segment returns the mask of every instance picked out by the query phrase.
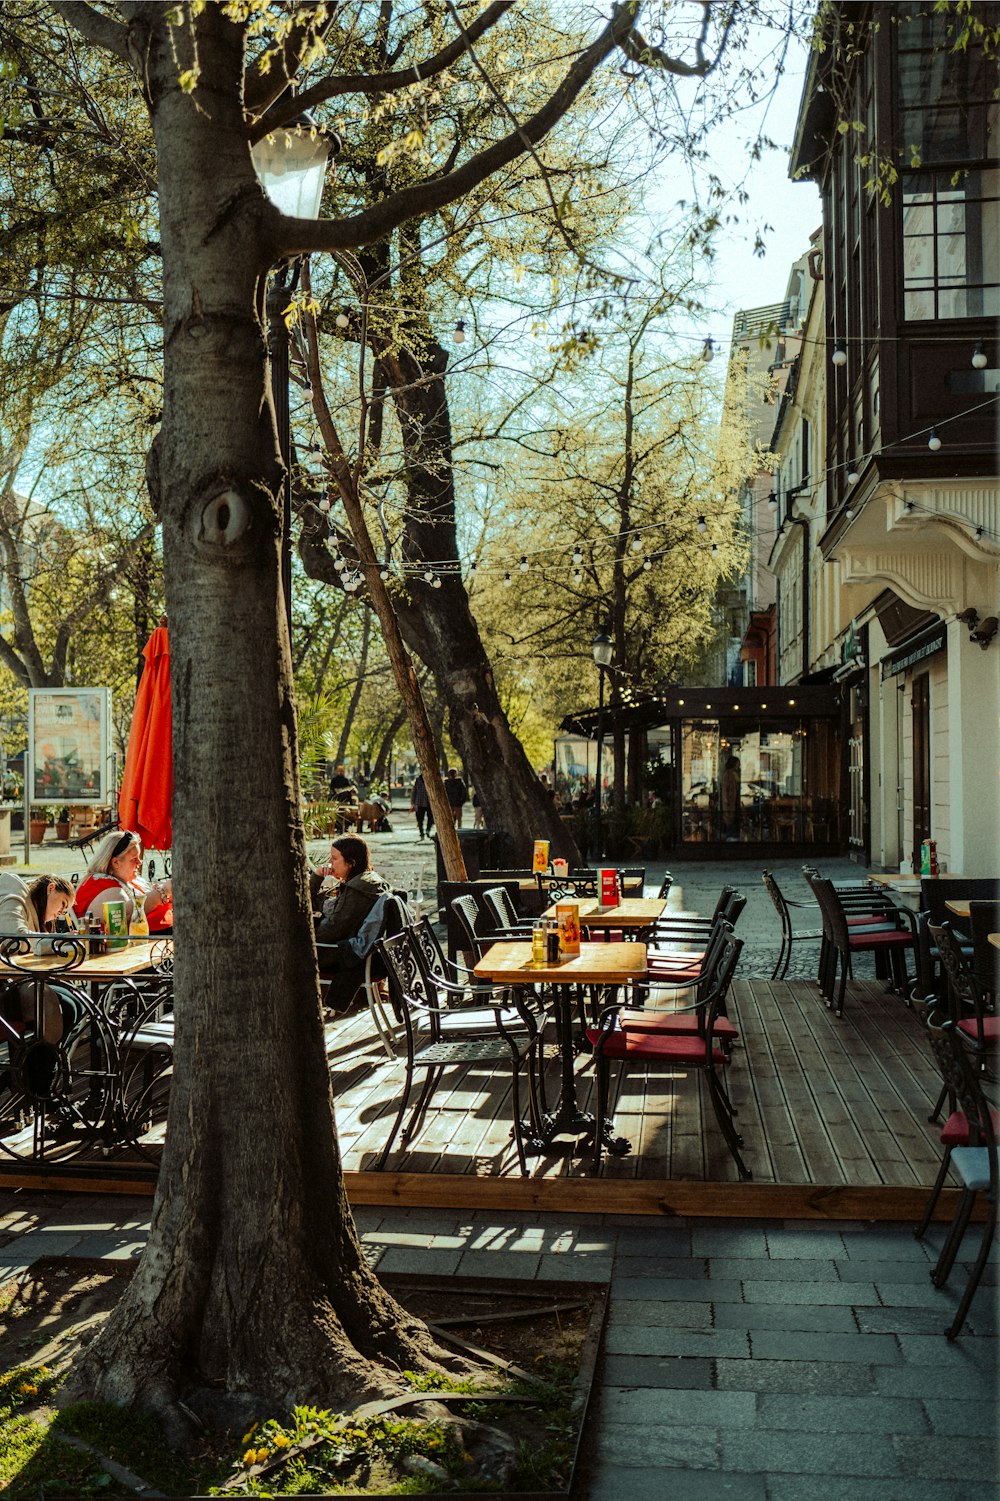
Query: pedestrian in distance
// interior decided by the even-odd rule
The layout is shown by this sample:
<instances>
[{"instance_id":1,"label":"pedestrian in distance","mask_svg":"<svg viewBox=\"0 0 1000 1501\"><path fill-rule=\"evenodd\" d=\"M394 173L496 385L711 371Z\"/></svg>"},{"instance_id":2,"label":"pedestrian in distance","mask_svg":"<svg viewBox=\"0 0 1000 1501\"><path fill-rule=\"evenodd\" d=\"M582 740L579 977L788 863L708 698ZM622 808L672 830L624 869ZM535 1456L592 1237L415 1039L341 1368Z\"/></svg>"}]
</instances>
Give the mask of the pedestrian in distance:
<instances>
[{"instance_id":1,"label":"pedestrian in distance","mask_svg":"<svg viewBox=\"0 0 1000 1501\"><path fill-rule=\"evenodd\" d=\"M462 813L464 805L468 800L468 793L466 784L455 768L449 767L444 780L444 787L456 828L462 826Z\"/></svg>"},{"instance_id":2,"label":"pedestrian in distance","mask_svg":"<svg viewBox=\"0 0 1000 1501\"><path fill-rule=\"evenodd\" d=\"M426 826L426 836L429 837L434 824L434 820L429 798L422 773L417 775L411 790L410 811L415 814L418 831L418 835L421 840L425 837L425 824Z\"/></svg>"}]
</instances>

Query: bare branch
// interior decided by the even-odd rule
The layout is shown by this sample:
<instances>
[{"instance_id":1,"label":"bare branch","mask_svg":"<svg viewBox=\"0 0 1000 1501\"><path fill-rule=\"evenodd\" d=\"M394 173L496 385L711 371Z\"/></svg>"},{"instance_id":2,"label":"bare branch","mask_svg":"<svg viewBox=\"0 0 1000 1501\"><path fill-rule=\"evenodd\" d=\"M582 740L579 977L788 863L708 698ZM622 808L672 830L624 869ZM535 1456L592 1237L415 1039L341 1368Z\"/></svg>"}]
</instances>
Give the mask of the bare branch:
<instances>
[{"instance_id":1,"label":"bare branch","mask_svg":"<svg viewBox=\"0 0 1000 1501\"><path fill-rule=\"evenodd\" d=\"M312 221L285 217L269 203L264 208L267 244L273 258L317 251L333 251L373 243L410 218L426 215L466 195L482 181L527 152L528 147L540 141L566 113L597 68L633 28L637 0L626 0L616 7L607 26L593 45L582 52L545 105L523 124L494 145L472 156L461 168L403 189L359 214L335 220Z\"/></svg>"},{"instance_id":2,"label":"bare branch","mask_svg":"<svg viewBox=\"0 0 1000 1501\"><path fill-rule=\"evenodd\" d=\"M100 13L84 0L51 0L52 6L86 41L112 52L129 62L128 37L127 27Z\"/></svg>"},{"instance_id":3,"label":"bare branch","mask_svg":"<svg viewBox=\"0 0 1000 1501\"><path fill-rule=\"evenodd\" d=\"M393 72L341 75L316 84L270 111L265 121L259 121L251 131L250 138L254 142L281 125L286 124L303 111L332 98L350 94L370 95L394 92L425 80L445 70L463 54L471 43L493 26L512 5L514 0L495 0L458 38L432 57L409 68Z\"/></svg>"},{"instance_id":4,"label":"bare branch","mask_svg":"<svg viewBox=\"0 0 1000 1501\"><path fill-rule=\"evenodd\" d=\"M672 56L659 47L653 46L634 28L622 42L622 50L629 59L644 66L654 67L677 76L690 77L707 77L719 63L725 51L730 31L735 19L735 7L730 8L714 58L706 58L705 45L713 8L709 0L704 0L701 30L695 45L696 63L688 63Z\"/></svg>"}]
</instances>

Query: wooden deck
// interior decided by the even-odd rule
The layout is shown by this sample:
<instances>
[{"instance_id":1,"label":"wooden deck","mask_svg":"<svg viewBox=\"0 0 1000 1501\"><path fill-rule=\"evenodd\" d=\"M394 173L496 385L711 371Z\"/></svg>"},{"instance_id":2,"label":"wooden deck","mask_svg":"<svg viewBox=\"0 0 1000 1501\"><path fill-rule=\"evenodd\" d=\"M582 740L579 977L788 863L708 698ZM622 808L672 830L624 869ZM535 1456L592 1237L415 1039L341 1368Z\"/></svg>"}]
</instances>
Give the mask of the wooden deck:
<instances>
[{"instance_id":1,"label":"wooden deck","mask_svg":"<svg viewBox=\"0 0 1000 1501\"><path fill-rule=\"evenodd\" d=\"M929 1188L941 1160L937 1134L926 1118L937 1093L937 1076L916 1016L874 981L853 983L844 1017L838 1020L821 1004L814 983L750 981L735 984L730 1012L741 1033L728 1077L744 1140L744 1154L756 1184ZM601 1176L606 1179L739 1183L736 1169L696 1075L655 1068L631 1068L623 1077L615 1111L616 1133L632 1140L633 1151L625 1158L605 1159ZM446 1075L410 1148L395 1148L387 1167L396 1173L519 1177L509 1129L510 1106L505 1079L467 1069ZM331 1059L341 1149L347 1172L369 1172L381 1148L398 1102L404 1069L363 1041L368 1017L351 1019ZM558 1154L530 1158L534 1179L592 1177L589 1160ZM595 1076L585 1056L577 1064L578 1098L588 1109ZM550 1045L546 1079L550 1101L557 1091L555 1047Z\"/></svg>"},{"instance_id":2,"label":"wooden deck","mask_svg":"<svg viewBox=\"0 0 1000 1501\"><path fill-rule=\"evenodd\" d=\"M753 1182L741 1184L697 1075L657 1068L628 1070L615 1100L615 1130L634 1146L629 1156L606 1159L597 1178L588 1159L560 1153L529 1157L530 1177L521 1178L511 1140L508 1077L472 1067L446 1073L409 1148L396 1145L385 1172L372 1171L399 1103L404 1064L387 1058L366 1011L329 1025L327 1034L341 1152L351 1201L608 1212L891 1218L918 1217L940 1163L939 1131L926 1120L938 1091L938 1077L916 1015L875 981L853 982L840 1020L824 1007L812 982L737 981L729 1010L741 1033L728 1076ZM588 1109L594 1084L593 1067L583 1055L577 1062L578 1099ZM554 1042L547 1047L546 1085L550 1104L557 1094L557 1056ZM0 1187L18 1175L0 1164ZM940 1216L951 1214L952 1195L944 1194Z\"/></svg>"}]
</instances>

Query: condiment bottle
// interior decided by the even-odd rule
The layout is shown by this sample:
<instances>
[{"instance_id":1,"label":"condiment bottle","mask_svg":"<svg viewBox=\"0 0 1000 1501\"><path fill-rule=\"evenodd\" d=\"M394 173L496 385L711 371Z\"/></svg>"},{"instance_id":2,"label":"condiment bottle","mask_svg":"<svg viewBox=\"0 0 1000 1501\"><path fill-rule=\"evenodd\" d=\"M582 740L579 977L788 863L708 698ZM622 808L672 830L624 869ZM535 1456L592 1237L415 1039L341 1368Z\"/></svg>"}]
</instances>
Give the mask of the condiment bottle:
<instances>
[{"instance_id":1,"label":"condiment bottle","mask_svg":"<svg viewBox=\"0 0 1000 1501\"><path fill-rule=\"evenodd\" d=\"M547 959L546 935L544 922L538 921L533 924L532 935L532 948L531 963L537 967L544 967Z\"/></svg>"}]
</instances>

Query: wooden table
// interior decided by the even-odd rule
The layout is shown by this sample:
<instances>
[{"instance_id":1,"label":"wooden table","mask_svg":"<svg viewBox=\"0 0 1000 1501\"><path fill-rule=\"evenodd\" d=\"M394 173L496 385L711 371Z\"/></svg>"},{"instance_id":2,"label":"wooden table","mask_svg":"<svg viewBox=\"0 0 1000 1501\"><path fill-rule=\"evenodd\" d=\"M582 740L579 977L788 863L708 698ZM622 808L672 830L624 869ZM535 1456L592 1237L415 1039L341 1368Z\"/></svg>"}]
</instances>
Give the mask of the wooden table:
<instances>
[{"instance_id":1,"label":"wooden table","mask_svg":"<svg viewBox=\"0 0 1000 1501\"><path fill-rule=\"evenodd\" d=\"M583 942L578 956L564 958L554 964L531 965L531 942L503 941L491 946L474 967L477 977L512 986L551 984L555 992L559 1013L559 1030L561 1069L560 1097L556 1109L545 1118L536 1150L550 1148L556 1138L562 1135L579 1136L594 1129L594 1116L580 1110L576 1099L572 1026L571 987L578 985L617 986L647 979L647 955L645 943L610 944L603 942ZM616 1150L628 1150L630 1144L626 1143Z\"/></svg>"},{"instance_id":2,"label":"wooden table","mask_svg":"<svg viewBox=\"0 0 1000 1501\"><path fill-rule=\"evenodd\" d=\"M989 944L998 949L1000 949L1000 933L990 933L988 936L988 940Z\"/></svg>"},{"instance_id":3,"label":"wooden table","mask_svg":"<svg viewBox=\"0 0 1000 1501\"><path fill-rule=\"evenodd\" d=\"M661 917L667 905L665 899L626 897L615 906L603 907L598 898L573 898L578 909L580 922L588 928L634 930L648 927ZM563 903L551 905L543 914L546 918L556 918L558 905L567 905L570 899Z\"/></svg>"},{"instance_id":4,"label":"wooden table","mask_svg":"<svg viewBox=\"0 0 1000 1501\"><path fill-rule=\"evenodd\" d=\"M970 901L957 899L945 902L946 909L956 917L968 921L970 917Z\"/></svg>"},{"instance_id":5,"label":"wooden table","mask_svg":"<svg viewBox=\"0 0 1000 1501\"><path fill-rule=\"evenodd\" d=\"M89 955L78 963L68 962L66 958L49 955L27 955L13 964L0 961L0 978L47 976L73 981L104 982L131 977L149 968L151 963L150 951L152 940L130 940L128 948L97 955Z\"/></svg>"}]
</instances>

